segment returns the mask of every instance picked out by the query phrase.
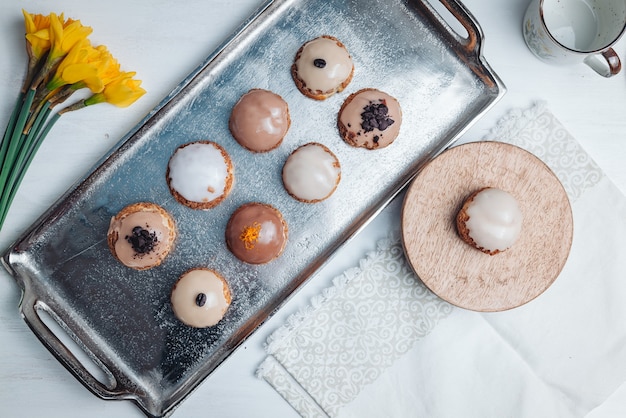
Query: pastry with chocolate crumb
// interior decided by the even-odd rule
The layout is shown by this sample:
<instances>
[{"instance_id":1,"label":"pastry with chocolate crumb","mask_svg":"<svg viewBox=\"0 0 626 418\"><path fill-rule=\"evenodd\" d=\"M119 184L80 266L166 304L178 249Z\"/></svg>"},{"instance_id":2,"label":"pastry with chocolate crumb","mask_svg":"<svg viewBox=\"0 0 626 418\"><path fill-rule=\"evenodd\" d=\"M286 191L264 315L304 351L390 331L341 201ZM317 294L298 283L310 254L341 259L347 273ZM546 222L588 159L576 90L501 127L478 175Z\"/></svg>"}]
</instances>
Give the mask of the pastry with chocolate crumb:
<instances>
[{"instance_id":1,"label":"pastry with chocolate crumb","mask_svg":"<svg viewBox=\"0 0 626 418\"><path fill-rule=\"evenodd\" d=\"M110 251L117 260L126 266L138 270L146 270L160 265L172 248L177 234L174 220L168 212L158 205L148 202L140 202L129 205L124 208L111 219L107 237L107 241Z\"/></svg>"},{"instance_id":2,"label":"pastry with chocolate crumb","mask_svg":"<svg viewBox=\"0 0 626 418\"><path fill-rule=\"evenodd\" d=\"M354 65L351 57L344 44L334 37L328 35L324 35L304 43L297 52L291 68L291 72L294 82L301 93L310 98L317 100L323 100L345 89L352 79L354 72Z\"/></svg>"},{"instance_id":3,"label":"pastry with chocolate crumb","mask_svg":"<svg viewBox=\"0 0 626 418\"><path fill-rule=\"evenodd\" d=\"M253 202L240 206L231 216L226 226L225 237L228 249L240 260L250 264L266 264L281 255L286 245L288 234L288 226L279 210L268 204Z\"/></svg>"},{"instance_id":4,"label":"pastry with chocolate crumb","mask_svg":"<svg viewBox=\"0 0 626 418\"><path fill-rule=\"evenodd\" d=\"M345 142L354 147L361 147L372 150L386 147L392 143L398 136L402 122L402 112L398 101L388 94L373 88L367 88L351 94L344 102L338 114L338 128L341 136Z\"/></svg>"}]
</instances>

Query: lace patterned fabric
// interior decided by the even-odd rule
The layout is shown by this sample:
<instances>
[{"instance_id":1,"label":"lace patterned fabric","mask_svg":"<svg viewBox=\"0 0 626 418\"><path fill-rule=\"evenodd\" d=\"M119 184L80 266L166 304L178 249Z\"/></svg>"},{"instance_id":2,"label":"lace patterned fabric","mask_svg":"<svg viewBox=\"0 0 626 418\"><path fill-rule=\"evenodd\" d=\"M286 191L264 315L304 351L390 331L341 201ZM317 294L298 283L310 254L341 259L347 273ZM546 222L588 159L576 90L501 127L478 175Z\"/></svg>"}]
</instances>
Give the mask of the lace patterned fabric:
<instances>
[{"instance_id":1,"label":"lace patterned fabric","mask_svg":"<svg viewBox=\"0 0 626 418\"><path fill-rule=\"evenodd\" d=\"M334 289L316 309L292 326L273 336L266 347L273 358L262 365L260 375L268 381L305 416L334 416L340 407L355 398L363 386L371 383L399 357L406 353L418 339L428 334L435 325L452 311L452 306L432 294L417 278L404 259L403 249L397 237L380 242L377 251L362 262L359 270L352 270L335 280ZM291 375L308 396L302 397L303 391L296 387Z\"/></svg>"},{"instance_id":2,"label":"lace patterned fabric","mask_svg":"<svg viewBox=\"0 0 626 418\"><path fill-rule=\"evenodd\" d=\"M585 191L598 183L604 175L602 171L580 145L546 107L544 103L538 103L529 109L512 111L497 124L484 139L489 140L494 140L511 143L529 151L546 163L560 180L572 202L576 201Z\"/></svg>"},{"instance_id":3,"label":"lace patterned fabric","mask_svg":"<svg viewBox=\"0 0 626 418\"><path fill-rule=\"evenodd\" d=\"M457 309L432 294L415 275L405 260L398 233L379 243L377 251L361 260L359 267L350 270L334 280L334 285L313 301L310 307L292 317L268 339L266 349L268 356L260 366L257 375L265 380L304 417L338 417L343 407L353 401L366 386L375 384L378 378L422 339L426 338L441 321ZM553 115L540 103L527 110L515 110L500 121L484 139L511 143L532 152L546 163L563 183L571 201L575 201L603 178L603 173Z\"/></svg>"}]
</instances>

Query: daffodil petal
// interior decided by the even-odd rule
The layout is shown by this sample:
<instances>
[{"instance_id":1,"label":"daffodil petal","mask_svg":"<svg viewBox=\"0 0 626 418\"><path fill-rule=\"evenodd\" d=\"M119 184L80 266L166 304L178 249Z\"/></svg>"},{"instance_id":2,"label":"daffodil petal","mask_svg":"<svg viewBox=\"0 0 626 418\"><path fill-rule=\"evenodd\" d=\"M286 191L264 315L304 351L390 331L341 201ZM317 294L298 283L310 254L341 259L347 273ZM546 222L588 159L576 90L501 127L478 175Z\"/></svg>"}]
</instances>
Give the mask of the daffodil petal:
<instances>
[{"instance_id":1,"label":"daffodil petal","mask_svg":"<svg viewBox=\"0 0 626 418\"><path fill-rule=\"evenodd\" d=\"M50 31L51 51L48 60L51 61L62 56L68 52L62 50L63 28L62 24L59 20L58 16L54 13L50 13Z\"/></svg>"},{"instance_id":2,"label":"daffodil petal","mask_svg":"<svg viewBox=\"0 0 626 418\"><path fill-rule=\"evenodd\" d=\"M97 72L96 68L89 64L85 63L78 63L67 66L63 71L61 76L63 80L65 80L67 84L73 84L96 76Z\"/></svg>"},{"instance_id":3,"label":"daffodil petal","mask_svg":"<svg viewBox=\"0 0 626 418\"><path fill-rule=\"evenodd\" d=\"M25 30L27 34L31 33L37 30L36 29L36 28L34 20L34 16L22 9L23 14L24 16Z\"/></svg>"},{"instance_id":4,"label":"daffodil petal","mask_svg":"<svg viewBox=\"0 0 626 418\"><path fill-rule=\"evenodd\" d=\"M107 102L119 107L128 107L146 93L145 89L139 88L129 88L125 86L120 85L113 88L108 91L105 95L107 99Z\"/></svg>"},{"instance_id":5,"label":"daffodil petal","mask_svg":"<svg viewBox=\"0 0 626 418\"><path fill-rule=\"evenodd\" d=\"M105 85L104 85L103 81L100 77L96 76L92 77L88 77L81 80L85 85L88 88L93 92L91 93L99 93L103 91Z\"/></svg>"}]
</instances>

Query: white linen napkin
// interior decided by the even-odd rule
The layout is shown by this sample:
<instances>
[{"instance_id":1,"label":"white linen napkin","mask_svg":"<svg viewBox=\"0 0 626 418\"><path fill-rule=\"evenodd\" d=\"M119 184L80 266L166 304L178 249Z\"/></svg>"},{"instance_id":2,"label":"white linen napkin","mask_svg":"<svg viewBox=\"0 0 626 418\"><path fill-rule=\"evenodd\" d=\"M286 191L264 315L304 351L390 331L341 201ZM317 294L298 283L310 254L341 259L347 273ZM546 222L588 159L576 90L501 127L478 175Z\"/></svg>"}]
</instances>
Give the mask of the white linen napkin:
<instances>
[{"instance_id":1,"label":"white linen napkin","mask_svg":"<svg viewBox=\"0 0 626 418\"><path fill-rule=\"evenodd\" d=\"M542 103L524 111L513 111L499 123L485 139L513 143L533 153L549 165L564 185L572 204L574 220L574 240L569 258L561 274L547 292L525 305L509 311L496 313L477 313L452 306L432 294L415 275L405 260L398 233L378 244L378 250L364 258L357 267L336 278L333 286L312 302L311 307L295 315L269 338L266 347L268 355L257 372L303 416L308 417L575 417L603 418L619 409L613 393L624 392L626 383L626 199Z\"/></svg>"}]
</instances>

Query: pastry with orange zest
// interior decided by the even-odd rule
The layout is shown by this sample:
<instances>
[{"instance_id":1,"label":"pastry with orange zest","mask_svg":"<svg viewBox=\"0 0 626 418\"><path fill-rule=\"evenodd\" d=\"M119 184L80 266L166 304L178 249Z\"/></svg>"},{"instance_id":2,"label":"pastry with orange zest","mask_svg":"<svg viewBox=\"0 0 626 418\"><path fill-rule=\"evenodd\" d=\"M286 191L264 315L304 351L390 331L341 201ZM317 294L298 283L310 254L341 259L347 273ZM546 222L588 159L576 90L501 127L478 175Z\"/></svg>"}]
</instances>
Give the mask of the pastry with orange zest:
<instances>
[{"instance_id":1,"label":"pastry with orange zest","mask_svg":"<svg viewBox=\"0 0 626 418\"><path fill-rule=\"evenodd\" d=\"M225 237L228 248L239 260L251 264L265 264L277 258L285 248L288 236L288 227L280 211L268 204L254 202L242 205L231 215L226 228Z\"/></svg>"}]
</instances>

